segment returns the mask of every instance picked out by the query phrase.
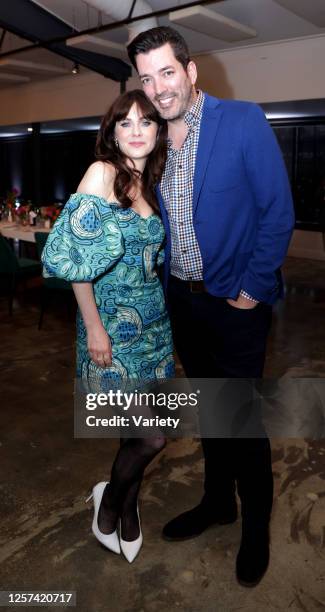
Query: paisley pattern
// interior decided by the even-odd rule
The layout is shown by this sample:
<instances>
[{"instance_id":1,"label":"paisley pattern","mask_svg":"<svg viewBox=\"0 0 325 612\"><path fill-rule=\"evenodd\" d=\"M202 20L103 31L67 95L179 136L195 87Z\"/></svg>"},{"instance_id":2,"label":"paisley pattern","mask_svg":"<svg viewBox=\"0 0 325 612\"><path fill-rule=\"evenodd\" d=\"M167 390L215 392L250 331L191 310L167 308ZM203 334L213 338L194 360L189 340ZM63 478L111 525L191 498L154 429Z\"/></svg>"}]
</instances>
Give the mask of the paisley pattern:
<instances>
[{"instance_id":1,"label":"paisley pattern","mask_svg":"<svg viewBox=\"0 0 325 612\"><path fill-rule=\"evenodd\" d=\"M75 282L93 282L95 299L103 324L111 339L113 356L112 367L101 369L90 359L87 349L87 337L80 311L77 316L77 375L96 392L104 391L130 379L137 382L174 377L174 365L171 330L162 288L155 268L163 261L164 228L160 219L155 213L145 219L132 209L122 209L118 203L108 203L104 198L77 193L71 196L54 226L43 252L44 276L54 276Z\"/></svg>"}]
</instances>

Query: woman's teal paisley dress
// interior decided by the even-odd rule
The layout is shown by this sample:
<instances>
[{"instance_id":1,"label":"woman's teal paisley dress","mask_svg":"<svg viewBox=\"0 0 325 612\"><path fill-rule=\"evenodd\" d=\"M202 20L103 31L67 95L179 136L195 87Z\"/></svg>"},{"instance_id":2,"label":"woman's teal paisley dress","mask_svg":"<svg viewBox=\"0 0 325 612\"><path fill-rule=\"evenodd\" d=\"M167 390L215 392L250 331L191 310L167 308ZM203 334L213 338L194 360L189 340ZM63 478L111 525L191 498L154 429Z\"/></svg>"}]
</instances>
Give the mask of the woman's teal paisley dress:
<instances>
[{"instance_id":1,"label":"woman's teal paisley dress","mask_svg":"<svg viewBox=\"0 0 325 612\"><path fill-rule=\"evenodd\" d=\"M172 377L174 373L174 363L171 331L162 288L156 269L163 259L164 228L158 215L154 214L147 218L142 217L132 209L122 209L118 203L108 203L104 198L78 193L71 196L55 224L43 252L44 276L54 276L73 282L92 282L97 306L101 320L112 342L112 366L104 369L97 366L91 359L88 353L86 331L80 312L77 316L77 376L90 385L102 390L110 388L112 384L128 378L138 382Z\"/></svg>"}]
</instances>

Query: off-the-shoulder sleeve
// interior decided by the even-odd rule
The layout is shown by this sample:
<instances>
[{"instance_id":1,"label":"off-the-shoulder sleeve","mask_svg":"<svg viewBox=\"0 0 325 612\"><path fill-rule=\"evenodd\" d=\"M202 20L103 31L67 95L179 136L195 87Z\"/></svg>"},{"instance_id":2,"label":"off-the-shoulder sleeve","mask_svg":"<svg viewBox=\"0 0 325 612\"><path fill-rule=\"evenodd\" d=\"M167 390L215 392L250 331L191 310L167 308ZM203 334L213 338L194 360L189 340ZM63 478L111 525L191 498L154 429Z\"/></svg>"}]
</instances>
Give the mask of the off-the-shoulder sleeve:
<instances>
[{"instance_id":1,"label":"off-the-shoulder sleeve","mask_svg":"<svg viewBox=\"0 0 325 612\"><path fill-rule=\"evenodd\" d=\"M122 256L124 252L124 243L123 236L114 214L114 207L100 197L77 193L70 197L55 224L48 238L42 254L43 276L55 276L73 282L90 282L111 268Z\"/></svg>"}]
</instances>

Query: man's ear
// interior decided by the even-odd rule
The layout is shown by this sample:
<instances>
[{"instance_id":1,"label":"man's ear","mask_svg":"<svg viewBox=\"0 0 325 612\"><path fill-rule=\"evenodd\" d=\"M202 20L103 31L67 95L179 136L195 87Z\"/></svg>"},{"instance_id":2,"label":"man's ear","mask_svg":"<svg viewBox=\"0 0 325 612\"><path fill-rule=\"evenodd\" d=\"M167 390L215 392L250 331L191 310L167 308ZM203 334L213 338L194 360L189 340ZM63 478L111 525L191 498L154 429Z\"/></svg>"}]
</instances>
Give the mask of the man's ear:
<instances>
[{"instance_id":1,"label":"man's ear","mask_svg":"<svg viewBox=\"0 0 325 612\"><path fill-rule=\"evenodd\" d=\"M191 59L187 66L187 73L191 81L192 85L195 85L197 78L197 68L195 62L192 60Z\"/></svg>"}]
</instances>

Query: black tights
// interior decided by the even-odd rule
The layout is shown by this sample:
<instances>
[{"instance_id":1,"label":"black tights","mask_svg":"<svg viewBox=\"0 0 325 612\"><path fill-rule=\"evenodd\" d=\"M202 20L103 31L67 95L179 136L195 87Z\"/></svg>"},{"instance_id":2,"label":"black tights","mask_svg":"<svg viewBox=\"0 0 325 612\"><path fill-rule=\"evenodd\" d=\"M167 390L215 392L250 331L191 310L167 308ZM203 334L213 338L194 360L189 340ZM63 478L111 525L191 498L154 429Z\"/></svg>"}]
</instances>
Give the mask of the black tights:
<instances>
[{"instance_id":1,"label":"black tights","mask_svg":"<svg viewBox=\"0 0 325 612\"><path fill-rule=\"evenodd\" d=\"M110 483L106 486L98 514L98 527L102 533L109 534L117 528L118 519L121 518L121 525L122 539L131 541L139 537L139 525L137 513L137 499L145 469L156 455L163 449L166 443L164 436L157 435L153 437L141 438L130 438L121 440L120 448L117 454L112 467Z\"/></svg>"}]
</instances>

